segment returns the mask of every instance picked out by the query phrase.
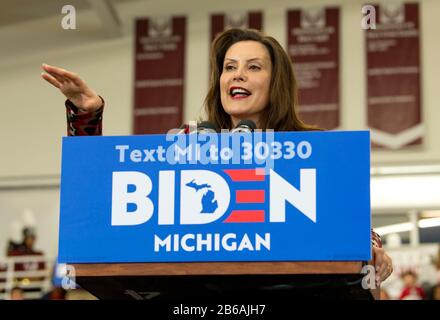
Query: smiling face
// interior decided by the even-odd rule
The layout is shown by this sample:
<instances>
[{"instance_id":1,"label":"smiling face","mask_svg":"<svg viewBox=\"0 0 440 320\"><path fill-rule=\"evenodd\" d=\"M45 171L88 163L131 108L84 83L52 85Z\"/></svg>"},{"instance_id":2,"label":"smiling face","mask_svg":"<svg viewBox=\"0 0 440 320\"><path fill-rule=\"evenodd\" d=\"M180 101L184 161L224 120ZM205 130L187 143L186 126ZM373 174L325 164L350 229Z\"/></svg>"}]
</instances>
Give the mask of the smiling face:
<instances>
[{"instance_id":1,"label":"smiling face","mask_svg":"<svg viewBox=\"0 0 440 320\"><path fill-rule=\"evenodd\" d=\"M253 120L259 128L259 120L263 110L266 108L269 102L269 93L272 69L272 65L269 53L267 49L262 43L255 41L241 41L232 45L226 52L223 64L223 70L220 77L221 103L226 113L230 115L232 122L234 128L240 120Z\"/></svg>"}]
</instances>

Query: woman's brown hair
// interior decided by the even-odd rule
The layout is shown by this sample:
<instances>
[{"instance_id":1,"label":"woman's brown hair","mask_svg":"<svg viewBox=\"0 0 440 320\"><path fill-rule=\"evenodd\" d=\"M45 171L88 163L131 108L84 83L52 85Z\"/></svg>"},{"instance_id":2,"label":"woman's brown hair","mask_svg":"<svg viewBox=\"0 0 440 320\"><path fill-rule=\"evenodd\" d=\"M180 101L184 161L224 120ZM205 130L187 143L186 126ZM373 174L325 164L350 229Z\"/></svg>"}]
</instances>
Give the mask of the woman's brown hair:
<instances>
[{"instance_id":1,"label":"woman's brown hair","mask_svg":"<svg viewBox=\"0 0 440 320\"><path fill-rule=\"evenodd\" d=\"M297 131L316 130L315 127L307 125L300 120L297 113L298 102L297 91L297 85L291 61L287 54L278 42L272 37L266 35L259 31L251 29L238 29L234 28L226 31L218 35L213 42L211 50L211 56L210 60L211 66L210 87L204 103L205 112L208 120L213 123L221 129L231 129L231 117L225 112L221 103L220 84L220 76L223 70L224 58L228 49L234 44L241 41L256 41L262 43L267 49L270 55L272 66L272 74L271 78L269 104L264 110L260 120L260 129L273 129L276 131Z\"/></svg>"}]
</instances>

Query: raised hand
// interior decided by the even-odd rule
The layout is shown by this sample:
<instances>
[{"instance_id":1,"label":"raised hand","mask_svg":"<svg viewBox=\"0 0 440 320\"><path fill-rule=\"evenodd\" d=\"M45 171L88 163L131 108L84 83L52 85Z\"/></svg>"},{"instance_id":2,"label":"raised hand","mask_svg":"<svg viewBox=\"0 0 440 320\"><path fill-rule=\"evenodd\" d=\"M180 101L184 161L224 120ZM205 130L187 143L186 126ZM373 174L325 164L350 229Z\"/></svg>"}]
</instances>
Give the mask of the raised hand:
<instances>
[{"instance_id":1,"label":"raised hand","mask_svg":"<svg viewBox=\"0 0 440 320\"><path fill-rule=\"evenodd\" d=\"M89 88L85 82L77 74L58 67L43 64L42 68L45 72L41 73L42 78L60 90L65 96L68 99L77 107L82 111L87 112L91 112L100 108L104 104L96 92Z\"/></svg>"}]
</instances>

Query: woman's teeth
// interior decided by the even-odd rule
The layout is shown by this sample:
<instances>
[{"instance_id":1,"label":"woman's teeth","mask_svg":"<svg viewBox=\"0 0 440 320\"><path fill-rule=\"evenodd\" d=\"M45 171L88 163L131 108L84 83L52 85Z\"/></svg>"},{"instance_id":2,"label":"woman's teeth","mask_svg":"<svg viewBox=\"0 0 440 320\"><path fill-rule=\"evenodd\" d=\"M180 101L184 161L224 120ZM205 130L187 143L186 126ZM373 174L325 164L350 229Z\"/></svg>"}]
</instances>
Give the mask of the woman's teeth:
<instances>
[{"instance_id":1,"label":"woman's teeth","mask_svg":"<svg viewBox=\"0 0 440 320\"><path fill-rule=\"evenodd\" d=\"M237 95L244 96L249 96L250 94L250 92L244 89L236 88L235 88L230 91L231 96L234 97Z\"/></svg>"}]
</instances>

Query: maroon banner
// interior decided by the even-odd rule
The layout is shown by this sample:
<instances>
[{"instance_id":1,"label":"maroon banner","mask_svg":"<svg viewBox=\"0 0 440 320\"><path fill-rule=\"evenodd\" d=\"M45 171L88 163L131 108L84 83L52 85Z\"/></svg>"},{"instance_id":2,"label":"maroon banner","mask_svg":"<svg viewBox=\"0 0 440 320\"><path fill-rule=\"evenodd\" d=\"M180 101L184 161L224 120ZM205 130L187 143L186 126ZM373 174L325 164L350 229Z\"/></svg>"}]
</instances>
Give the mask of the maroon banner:
<instances>
[{"instance_id":1,"label":"maroon banner","mask_svg":"<svg viewBox=\"0 0 440 320\"><path fill-rule=\"evenodd\" d=\"M134 124L133 128L134 134L166 133L170 128L178 128L182 124L183 118L185 45L186 33L186 17L175 17L167 19L140 19L136 21L135 54L134 116Z\"/></svg>"},{"instance_id":2,"label":"maroon banner","mask_svg":"<svg viewBox=\"0 0 440 320\"><path fill-rule=\"evenodd\" d=\"M287 25L288 31L288 51L293 63L299 90L299 111L301 119L306 123L315 125L327 129L336 129L340 123L340 103L339 50L339 8L315 8L313 9L291 10L288 13Z\"/></svg>"},{"instance_id":3,"label":"maroon banner","mask_svg":"<svg viewBox=\"0 0 440 320\"><path fill-rule=\"evenodd\" d=\"M247 13L221 14L217 14L211 15L211 41L214 40L215 36L219 33L231 28L247 28L256 29L261 31L263 27L262 16L262 12L249 12Z\"/></svg>"},{"instance_id":4,"label":"maroon banner","mask_svg":"<svg viewBox=\"0 0 440 320\"><path fill-rule=\"evenodd\" d=\"M423 125L421 119L420 59L419 38L420 34L419 25L419 5L415 2L405 4L388 4L376 5L376 29L367 29L365 33L367 56L367 91L368 125L371 129L371 138L374 147L381 147L397 149L407 145L421 144L423 135Z\"/></svg>"}]
</instances>

